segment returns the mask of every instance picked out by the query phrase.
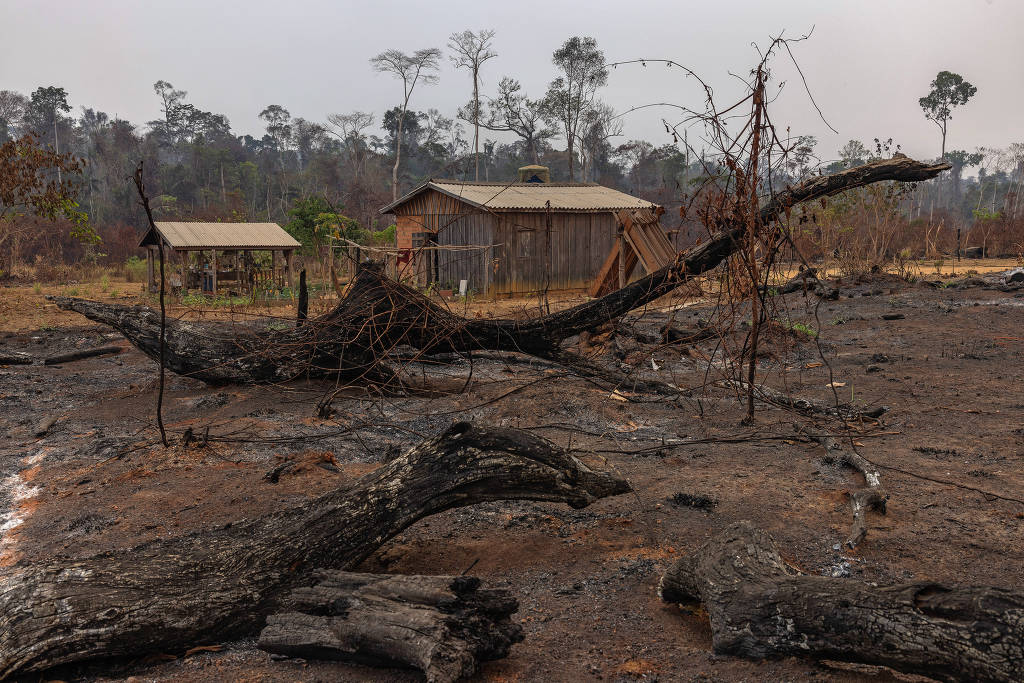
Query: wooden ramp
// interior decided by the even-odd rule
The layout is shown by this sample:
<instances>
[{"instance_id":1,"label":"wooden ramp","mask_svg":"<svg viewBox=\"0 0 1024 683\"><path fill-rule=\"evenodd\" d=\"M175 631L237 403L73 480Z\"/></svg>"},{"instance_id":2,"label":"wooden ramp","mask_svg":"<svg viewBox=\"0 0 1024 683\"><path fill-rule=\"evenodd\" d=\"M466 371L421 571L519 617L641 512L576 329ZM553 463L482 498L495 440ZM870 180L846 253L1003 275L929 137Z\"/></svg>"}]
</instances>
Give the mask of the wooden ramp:
<instances>
[{"instance_id":1,"label":"wooden ramp","mask_svg":"<svg viewBox=\"0 0 1024 683\"><path fill-rule=\"evenodd\" d=\"M623 286L629 279L638 262L642 265L647 273L653 272L671 263L676 258L676 251L672 246L660 225L659 219L665 210L659 206L657 210L643 209L621 210L616 213L621 230L620 238L615 241L611 250L588 292L592 298L602 296ZM623 250L625 253L620 265L620 254Z\"/></svg>"}]
</instances>

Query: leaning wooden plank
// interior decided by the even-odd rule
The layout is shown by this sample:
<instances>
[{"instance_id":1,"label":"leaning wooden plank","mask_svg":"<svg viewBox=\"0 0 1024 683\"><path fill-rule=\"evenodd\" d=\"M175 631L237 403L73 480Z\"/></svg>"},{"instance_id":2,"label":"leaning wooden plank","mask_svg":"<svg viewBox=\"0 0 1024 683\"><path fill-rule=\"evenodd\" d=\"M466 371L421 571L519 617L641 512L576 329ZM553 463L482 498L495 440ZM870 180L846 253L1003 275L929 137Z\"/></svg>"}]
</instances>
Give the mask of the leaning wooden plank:
<instances>
[{"instance_id":1,"label":"leaning wooden plank","mask_svg":"<svg viewBox=\"0 0 1024 683\"><path fill-rule=\"evenodd\" d=\"M519 605L506 589L482 589L479 578L463 576L412 576L367 574L333 571L316 571L313 585L296 589L284 602L283 611L270 615L257 645L270 653L295 657L351 661L373 666L414 668L423 672L428 683L449 683L475 674L479 662L506 657L512 645L523 640L522 627L511 620Z\"/></svg>"},{"instance_id":2,"label":"leaning wooden plank","mask_svg":"<svg viewBox=\"0 0 1024 683\"><path fill-rule=\"evenodd\" d=\"M640 263L644 268L647 274L654 272L658 270L660 261L652 250L641 230L635 229L631 221L626 223L626 228L623 234L627 242L638 255Z\"/></svg>"},{"instance_id":3,"label":"leaning wooden plank","mask_svg":"<svg viewBox=\"0 0 1024 683\"><path fill-rule=\"evenodd\" d=\"M297 506L251 520L80 559L60 558L44 563L18 565L0 570L0 679L87 659L181 651L197 643L216 642L257 633L290 590L307 578L304 569L351 569L393 536L429 514L481 502L513 499L561 502L580 509L603 497L629 492L626 481L592 469L550 442L526 431L457 423L435 438L429 439L355 482Z\"/></svg>"},{"instance_id":4,"label":"leaning wooden plank","mask_svg":"<svg viewBox=\"0 0 1024 683\"><path fill-rule=\"evenodd\" d=\"M596 298L605 294L617 288L618 268L618 263L621 240L616 238L613 242L612 247L609 253L593 281L588 291L589 296Z\"/></svg>"},{"instance_id":5,"label":"leaning wooden plank","mask_svg":"<svg viewBox=\"0 0 1024 683\"><path fill-rule=\"evenodd\" d=\"M702 602L710 620L714 652L756 659L792 656L880 665L945 681L1010 683L1024 680L1024 592L993 587L955 585L926 581L881 587L864 581L799 574L781 558L771 537L748 522L735 523L671 567L661 579L659 593L663 601L677 603Z\"/></svg>"}]
</instances>

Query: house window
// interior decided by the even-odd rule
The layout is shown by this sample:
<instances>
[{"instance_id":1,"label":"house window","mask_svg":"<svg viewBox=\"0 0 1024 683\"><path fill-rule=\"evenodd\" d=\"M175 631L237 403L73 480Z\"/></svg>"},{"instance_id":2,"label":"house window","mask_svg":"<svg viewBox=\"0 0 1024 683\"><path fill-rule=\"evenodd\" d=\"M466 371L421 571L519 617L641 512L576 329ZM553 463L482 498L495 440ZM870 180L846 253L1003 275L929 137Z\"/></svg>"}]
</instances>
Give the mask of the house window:
<instances>
[{"instance_id":1,"label":"house window","mask_svg":"<svg viewBox=\"0 0 1024 683\"><path fill-rule=\"evenodd\" d=\"M519 259L527 259L532 256L534 247L533 243L535 231L530 228L525 230L518 230L516 234L516 254Z\"/></svg>"}]
</instances>

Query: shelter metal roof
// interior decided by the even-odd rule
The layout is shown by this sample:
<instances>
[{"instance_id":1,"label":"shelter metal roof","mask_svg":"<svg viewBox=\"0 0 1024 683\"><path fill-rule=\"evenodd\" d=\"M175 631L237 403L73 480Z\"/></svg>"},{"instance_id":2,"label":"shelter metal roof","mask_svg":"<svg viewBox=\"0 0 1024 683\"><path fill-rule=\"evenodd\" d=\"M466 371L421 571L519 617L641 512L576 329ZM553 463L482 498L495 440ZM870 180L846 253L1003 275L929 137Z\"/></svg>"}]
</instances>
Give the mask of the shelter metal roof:
<instances>
[{"instance_id":1,"label":"shelter metal roof","mask_svg":"<svg viewBox=\"0 0 1024 683\"><path fill-rule=\"evenodd\" d=\"M176 249L296 249L302 245L276 223L175 222L155 222L156 228L170 247ZM158 239L151 228L143 238L139 246L158 244Z\"/></svg>"},{"instance_id":2,"label":"shelter metal roof","mask_svg":"<svg viewBox=\"0 0 1024 683\"><path fill-rule=\"evenodd\" d=\"M379 213L389 213L402 204L427 189L433 189L478 207L501 211L517 210L528 211L542 211L546 209L545 202L550 201L552 211L581 211L585 212L612 211L623 209L656 208L655 203L597 184L468 182L463 181L429 180L403 197L382 208Z\"/></svg>"}]
</instances>

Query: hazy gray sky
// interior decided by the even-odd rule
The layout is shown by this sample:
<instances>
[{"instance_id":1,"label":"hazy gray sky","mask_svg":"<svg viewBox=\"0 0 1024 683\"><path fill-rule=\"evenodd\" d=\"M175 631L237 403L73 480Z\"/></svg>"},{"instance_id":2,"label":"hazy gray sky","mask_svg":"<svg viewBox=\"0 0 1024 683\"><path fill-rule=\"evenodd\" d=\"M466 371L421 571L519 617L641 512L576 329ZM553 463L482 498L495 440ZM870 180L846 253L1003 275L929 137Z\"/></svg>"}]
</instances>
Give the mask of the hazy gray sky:
<instances>
[{"instance_id":1,"label":"hazy gray sky","mask_svg":"<svg viewBox=\"0 0 1024 683\"><path fill-rule=\"evenodd\" d=\"M328 113L364 110L380 114L398 102L399 83L372 71L367 59L387 48L443 47L454 30L494 28L498 57L485 64L483 93L492 93L503 74L518 77L532 97L539 97L554 76L550 53L571 35L593 35L609 60L668 58L691 67L713 86L721 104L742 91L731 73L746 74L758 58L752 43L763 45L781 30L794 37L815 27L811 40L792 46L820 108L840 135L832 134L819 119L786 55L775 60L776 82L788 82L772 109L775 125L820 138L819 154L830 159L847 139L895 138L911 156L937 157L940 141L937 127L924 119L917 102L938 70L954 70L978 87L978 93L951 121L948 149L1002 146L1024 138L1024 0L938 0L842 1L810 0L665 2L622 0L489 2L485 0L361 1L292 0L288 1L0 0L0 88L28 93L41 84L66 87L73 107L90 106L141 124L160 115L152 84L162 78L189 92L188 101L203 109L227 115L236 133L262 133L257 114L269 103L281 104L294 115L322 122ZM646 102L669 101L700 108L702 92L678 70L655 65L618 67L600 96L620 111ZM449 116L469 98L470 84L466 71L455 71L446 58L439 84L417 90L411 105L420 111L434 106ZM659 121L677 116L669 110L649 109L626 116L624 138L641 137L657 144L671 142Z\"/></svg>"}]
</instances>

